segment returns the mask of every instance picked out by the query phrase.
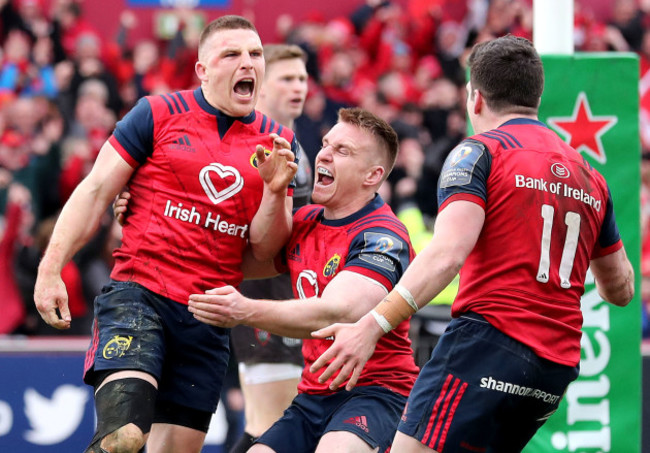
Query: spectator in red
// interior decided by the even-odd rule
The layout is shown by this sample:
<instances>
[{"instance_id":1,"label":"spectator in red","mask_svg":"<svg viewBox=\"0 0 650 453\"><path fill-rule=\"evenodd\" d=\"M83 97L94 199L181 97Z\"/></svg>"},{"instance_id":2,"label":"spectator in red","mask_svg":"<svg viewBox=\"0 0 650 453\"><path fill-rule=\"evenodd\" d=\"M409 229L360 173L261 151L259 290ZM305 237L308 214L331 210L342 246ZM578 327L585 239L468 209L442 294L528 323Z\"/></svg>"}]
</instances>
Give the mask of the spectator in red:
<instances>
[{"instance_id":1,"label":"spectator in red","mask_svg":"<svg viewBox=\"0 0 650 453\"><path fill-rule=\"evenodd\" d=\"M0 335L12 333L25 322L26 312L25 304L23 300L16 281L14 269L14 262L16 246L20 239L25 220L29 212L30 196L29 191L23 186L13 182L8 188L6 213L4 221L4 226L0 226L0 266L3 270L0 274L0 293L2 297L0 301L0 308L2 312L0 319Z\"/></svg>"}]
</instances>

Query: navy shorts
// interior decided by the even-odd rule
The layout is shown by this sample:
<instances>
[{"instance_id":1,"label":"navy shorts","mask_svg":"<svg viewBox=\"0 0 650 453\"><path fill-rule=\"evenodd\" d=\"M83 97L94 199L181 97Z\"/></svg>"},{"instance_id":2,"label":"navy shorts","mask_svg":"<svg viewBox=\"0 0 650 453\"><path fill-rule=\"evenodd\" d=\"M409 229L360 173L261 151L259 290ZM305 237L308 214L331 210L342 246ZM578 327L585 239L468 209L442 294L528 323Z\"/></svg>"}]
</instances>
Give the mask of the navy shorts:
<instances>
[{"instance_id":1,"label":"navy shorts","mask_svg":"<svg viewBox=\"0 0 650 453\"><path fill-rule=\"evenodd\" d=\"M578 377L579 367L565 366L540 358L528 347L495 329L480 315L468 313L452 321L436 346L430 359L422 369L409 397L405 412L397 429L440 453L479 452L509 453L521 451L542 424L555 412L568 385Z\"/></svg>"},{"instance_id":2,"label":"navy shorts","mask_svg":"<svg viewBox=\"0 0 650 453\"><path fill-rule=\"evenodd\" d=\"M213 413L216 409L229 358L229 330L208 325L196 320L185 305L156 294L133 282L111 282L95 300L92 342L86 354L84 381L90 385L95 385L95 374L107 370L140 370L152 375L158 380L158 402L168 402L198 410Z\"/></svg>"},{"instance_id":3,"label":"navy shorts","mask_svg":"<svg viewBox=\"0 0 650 453\"><path fill-rule=\"evenodd\" d=\"M332 431L346 431L356 434L373 448L379 447L379 452L385 452L391 445L407 397L379 386L361 386L349 391L340 391L331 395L311 395L302 393L297 396L281 418L256 441L268 446L278 453L310 453L315 451L321 437L326 433Z\"/></svg>"}]
</instances>

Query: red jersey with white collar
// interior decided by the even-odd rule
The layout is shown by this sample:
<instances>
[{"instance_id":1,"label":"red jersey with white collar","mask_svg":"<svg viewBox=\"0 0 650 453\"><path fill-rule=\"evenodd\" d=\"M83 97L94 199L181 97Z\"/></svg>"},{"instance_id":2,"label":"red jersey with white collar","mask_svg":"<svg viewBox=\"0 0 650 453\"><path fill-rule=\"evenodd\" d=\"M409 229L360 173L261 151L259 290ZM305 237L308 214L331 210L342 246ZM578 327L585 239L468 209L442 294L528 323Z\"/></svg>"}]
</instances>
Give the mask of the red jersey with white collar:
<instances>
[{"instance_id":1,"label":"red jersey with white collar","mask_svg":"<svg viewBox=\"0 0 650 453\"><path fill-rule=\"evenodd\" d=\"M323 218L323 206L309 205L299 209L294 215L293 234L286 248L286 260L295 296L302 299L321 296L326 285L342 270L355 272L368 278L390 291L397 282L414 256L414 252L406 229L380 197L376 196L372 202L356 213L343 219L329 220ZM379 340L373 356L368 360L356 386L376 385L385 387L407 397L419 371L415 364L410 340L408 336L410 321L406 320ZM302 348L305 364L298 391L311 394L332 394L327 384L318 383L318 375L309 372L310 365L331 346L332 340L304 339Z\"/></svg>"},{"instance_id":2,"label":"red jersey with white collar","mask_svg":"<svg viewBox=\"0 0 650 453\"><path fill-rule=\"evenodd\" d=\"M483 315L494 327L530 347L540 356L557 363L573 366L579 363L582 320L580 301L590 260L615 252L622 246L614 215L610 192L605 179L578 153L541 122L527 119L514 119L493 130L466 139L451 152L445 163L440 177L438 197L441 210L456 200L470 200L485 209L485 222L477 243L461 270L459 292L452 306L452 315L456 317L470 310Z\"/></svg>"},{"instance_id":3,"label":"red jersey with white collar","mask_svg":"<svg viewBox=\"0 0 650 453\"><path fill-rule=\"evenodd\" d=\"M242 253L248 241L250 224L260 204L263 191L263 182L256 167L255 148L259 144L272 149L271 132L281 135L292 144L292 150L297 153L297 145L293 132L256 111L245 117L237 118L229 117L208 104L200 89L143 98L117 125L109 141L126 161L137 168L129 182L130 199L128 216L124 226L122 246L114 252L115 262L111 277L120 281L134 281L156 293L185 304L192 293L203 293L206 289L227 285L238 286L243 277L241 270Z\"/></svg>"}]
</instances>

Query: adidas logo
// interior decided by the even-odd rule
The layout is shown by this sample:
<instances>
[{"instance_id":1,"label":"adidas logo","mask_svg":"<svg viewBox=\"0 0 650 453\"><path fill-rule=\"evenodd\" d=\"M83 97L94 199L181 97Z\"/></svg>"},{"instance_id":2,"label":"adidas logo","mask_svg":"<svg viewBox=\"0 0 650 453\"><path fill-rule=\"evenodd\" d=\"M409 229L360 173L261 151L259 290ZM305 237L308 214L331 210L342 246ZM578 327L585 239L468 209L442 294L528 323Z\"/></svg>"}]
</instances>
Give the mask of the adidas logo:
<instances>
[{"instance_id":1,"label":"adidas logo","mask_svg":"<svg viewBox=\"0 0 650 453\"><path fill-rule=\"evenodd\" d=\"M172 142L171 148L175 150L190 152L196 152L195 148L191 146L190 140L186 134L185 134Z\"/></svg>"},{"instance_id":2,"label":"adidas logo","mask_svg":"<svg viewBox=\"0 0 650 453\"><path fill-rule=\"evenodd\" d=\"M358 427L367 433L369 433L369 430L367 426L367 421L365 416L357 416L355 417L351 417L343 422L345 423L352 424Z\"/></svg>"},{"instance_id":3,"label":"adidas logo","mask_svg":"<svg viewBox=\"0 0 650 453\"><path fill-rule=\"evenodd\" d=\"M300 259L300 244L296 244L294 248L289 251L288 255L288 259L290 260L299 261Z\"/></svg>"}]
</instances>

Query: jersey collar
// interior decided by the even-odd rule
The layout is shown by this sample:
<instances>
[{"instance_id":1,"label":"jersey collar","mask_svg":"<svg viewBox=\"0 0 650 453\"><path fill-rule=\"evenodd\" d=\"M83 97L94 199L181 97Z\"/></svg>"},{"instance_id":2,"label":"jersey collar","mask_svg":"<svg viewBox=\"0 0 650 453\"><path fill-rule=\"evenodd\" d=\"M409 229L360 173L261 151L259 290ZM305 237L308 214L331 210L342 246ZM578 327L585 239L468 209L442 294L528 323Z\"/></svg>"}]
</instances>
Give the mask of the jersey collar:
<instances>
[{"instance_id":1,"label":"jersey collar","mask_svg":"<svg viewBox=\"0 0 650 453\"><path fill-rule=\"evenodd\" d=\"M323 217L324 210L320 212L319 217L320 217L320 221L323 225L336 227L346 225L354 222L381 207L384 203L384 201L379 194L375 194L375 196L371 202L358 211L344 218L338 219L334 219L328 220Z\"/></svg>"},{"instance_id":2,"label":"jersey collar","mask_svg":"<svg viewBox=\"0 0 650 453\"><path fill-rule=\"evenodd\" d=\"M536 120L528 118L516 118L509 120L499 126L500 127L508 125L536 125L544 127L547 127L544 123L538 120Z\"/></svg>"},{"instance_id":3,"label":"jersey collar","mask_svg":"<svg viewBox=\"0 0 650 453\"><path fill-rule=\"evenodd\" d=\"M195 99L201 108L207 113L216 117L219 134L221 140L236 120L246 124L250 124L254 122L256 118L256 111L254 110L249 114L243 117L232 117L222 112L207 102L200 86L194 92Z\"/></svg>"},{"instance_id":4,"label":"jersey collar","mask_svg":"<svg viewBox=\"0 0 650 453\"><path fill-rule=\"evenodd\" d=\"M254 110L249 114L245 116L241 117L232 117L222 112L207 102L200 86L194 90L194 95L195 99L201 108L206 112L212 115L216 116L220 119L228 119L232 122L238 120L244 123L249 124L255 121L256 115L256 111Z\"/></svg>"}]
</instances>

